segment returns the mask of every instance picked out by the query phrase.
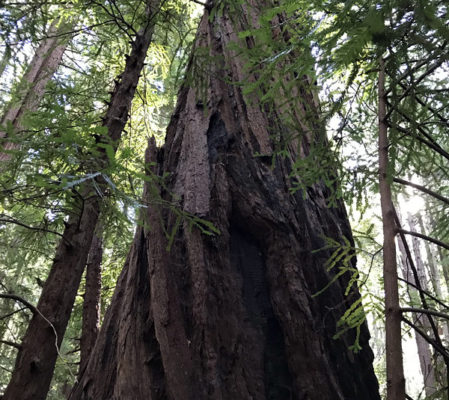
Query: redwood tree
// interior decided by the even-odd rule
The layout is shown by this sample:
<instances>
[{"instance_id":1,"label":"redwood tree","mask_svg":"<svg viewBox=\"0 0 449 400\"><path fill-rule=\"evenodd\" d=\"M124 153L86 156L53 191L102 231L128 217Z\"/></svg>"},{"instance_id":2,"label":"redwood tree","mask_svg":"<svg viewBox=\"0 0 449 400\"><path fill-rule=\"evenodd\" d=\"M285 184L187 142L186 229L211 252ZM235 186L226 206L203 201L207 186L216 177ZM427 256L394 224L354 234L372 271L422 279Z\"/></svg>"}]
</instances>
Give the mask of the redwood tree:
<instances>
[{"instance_id":1,"label":"redwood tree","mask_svg":"<svg viewBox=\"0 0 449 400\"><path fill-rule=\"evenodd\" d=\"M291 135L291 124L283 124L282 107L268 109L255 99L250 102L244 97L240 86L230 83L244 80L243 61L227 44L237 41L237 32L248 29L251 22L257 20L257 8L240 6L238 15L227 13L210 15L207 9L201 22L189 71L199 65L209 70L202 89L188 83L180 90L177 107L169 125L164 148L156 149L154 142L149 145L147 160L150 169L143 199L149 205L142 214L142 226L137 229L134 241L98 338L87 366L72 392L70 399L325 399L379 399L378 386L372 367L372 353L368 344L369 335L365 325L360 326L361 351L354 353L350 349L357 333L352 329L333 340L338 319L359 296L355 287L345 296L349 277L337 277L325 267L331 253L326 247L325 237L341 242L345 238L352 240L346 212L341 202L331 209L326 203L331 190L320 182L303 191L291 191L293 165L297 157L307 157L312 142L326 140L312 129L290 142L281 157L275 151L276 142ZM313 113L317 122L318 109L310 89L296 88L297 108L293 114L298 126L307 126L305 118ZM198 62L198 55L207 54L214 63ZM273 26L282 27L282 16L274 16ZM208 220L215 227L208 230L201 220ZM320 295L313 296L334 279L333 283ZM245 45L252 47L254 42L248 37Z\"/></svg>"}]
</instances>

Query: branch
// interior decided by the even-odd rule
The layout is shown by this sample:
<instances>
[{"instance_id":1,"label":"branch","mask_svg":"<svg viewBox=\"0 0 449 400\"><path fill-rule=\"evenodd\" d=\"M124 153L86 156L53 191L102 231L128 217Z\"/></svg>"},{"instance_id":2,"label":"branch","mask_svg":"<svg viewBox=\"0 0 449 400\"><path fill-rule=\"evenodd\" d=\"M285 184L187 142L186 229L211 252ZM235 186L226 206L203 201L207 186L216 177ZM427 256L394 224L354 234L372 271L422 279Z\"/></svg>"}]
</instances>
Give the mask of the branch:
<instances>
[{"instance_id":1,"label":"branch","mask_svg":"<svg viewBox=\"0 0 449 400\"><path fill-rule=\"evenodd\" d=\"M394 217L398 231L404 246L409 264L413 274L416 284L419 289L418 291L421 302L424 309L429 309L426 299L422 291L422 287L416 267L407 242L404 233L401 228L401 222L395 208L393 204L392 207L394 213ZM435 337L436 345L444 348L442 344L439 334L438 329L431 315L427 315L427 317L433 333ZM444 357L445 363L449 372L449 357Z\"/></svg>"},{"instance_id":2,"label":"branch","mask_svg":"<svg viewBox=\"0 0 449 400\"><path fill-rule=\"evenodd\" d=\"M411 327L430 344L434 347L434 349L442 355L445 360L449 360L449 354L444 347L440 345L423 331L405 317L402 317L402 321L404 322Z\"/></svg>"},{"instance_id":3,"label":"branch","mask_svg":"<svg viewBox=\"0 0 449 400\"><path fill-rule=\"evenodd\" d=\"M59 236L63 238L63 235L57 231L49 230L45 228L35 227L27 225L15 219L3 214L0 214L3 217L7 217L5 218L0 218L0 222L7 223L12 223L26 228L32 230L36 231L40 231L50 233L52 233Z\"/></svg>"},{"instance_id":4,"label":"branch","mask_svg":"<svg viewBox=\"0 0 449 400\"><path fill-rule=\"evenodd\" d=\"M21 345L18 344L14 342L4 340L0 340L0 343L3 344L16 348L18 350L22 349L21 348Z\"/></svg>"},{"instance_id":5,"label":"branch","mask_svg":"<svg viewBox=\"0 0 449 400\"><path fill-rule=\"evenodd\" d=\"M37 308L26 300L19 296L12 294L4 294L0 293L0 298L11 299L19 302L23 304L32 311L33 314L39 314Z\"/></svg>"},{"instance_id":6,"label":"branch","mask_svg":"<svg viewBox=\"0 0 449 400\"><path fill-rule=\"evenodd\" d=\"M449 199L421 185L416 184L402 179L400 178L393 178L393 181L404 185L412 187L432 196L437 199L449 205Z\"/></svg>"},{"instance_id":7,"label":"branch","mask_svg":"<svg viewBox=\"0 0 449 400\"><path fill-rule=\"evenodd\" d=\"M199 0L189 0L191 1L202 6L207 7L207 4L202 2Z\"/></svg>"},{"instance_id":8,"label":"branch","mask_svg":"<svg viewBox=\"0 0 449 400\"><path fill-rule=\"evenodd\" d=\"M404 91L397 101L396 100L396 105L400 103L400 101L404 99L412 89L416 87L416 85L420 83L423 79L431 74L443 64L445 60L443 59L439 59L425 71L421 75L415 82L415 85L413 86L406 87ZM424 60L418 64L418 65L411 69L406 71L396 82L404 88L403 84L401 82L402 79L416 71L421 67L427 64L429 60ZM393 110L390 110L388 114L387 113L387 118L390 116ZM390 88L387 92L387 95L391 90ZM397 108L394 105L393 108ZM394 77L390 77L394 79Z\"/></svg>"},{"instance_id":9,"label":"branch","mask_svg":"<svg viewBox=\"0 0 449 400\"><path fill-rule=\"evenodd\" d=\"M406 135L414 137L415 139L424 144L438 153L445 158L449 160L449 153L447 152L426 133L423 128L418 126L417 128L426 139L417 135L411 135L410 131L396 124L396 126L390 122L388 122L389 127L395 129L400 132L405 133ZM410 122L410 119L407 120Z\"/></svg>"},{"instance_id":10,"label":"branch","mask_svg":"<svg viewBox=\"0 0 449 400\"><path fill-rule=\"evenodd\" d=\"M405 230L401 228L397 230L401 233L406 234L420 238L426 240L446 249L449 250L449 244L443 242L423 234L416 232Z\"/></svg>"},{"instance_id":11,"label":"branch","mask_svg":"<svg viewBox=\"0 0 449 400\"><path fill-rule=\"evenodd\" d=\"M433 300L444 308L449 310L449 306L427 291L421 288L420 288L411 282L404 279L400 277L398 277L399 280L413 287L422 293L426 294L429 298Z\"/></svg>"},{"instance_id":12,"label":"branch","mask_svg":"<svg viewBox=\"0 0 449 400\"><path fill-rule=\"evenodd\" d=\"M15 310L5 315L0 316L0 320L2 320L8 318L17 313L22 311L28 307L23 307L17 310Z\"/></svg>"},{"instance_id":13,"label":"branch","mask_svg":"<svg viewBox=\"0 0 449 400\"><path fill-rule=\"evenodd\" d=\"M422 100L418 97L416 95L416 91L414 99L423 107L427 109L435 116L440 120L440 122L447 126L449 125L447 119L436 110L428 104L427 104ZM399 84L403 89L408 90L407 86L400 82L399 83Z\"/></svg>"},{"instance_id":14,"label":"branch","mask_svg":"<svg viewBox=\"0 0 449 400\"><path fill-rule=\"evenodd\" d=\"M405 307L400 309L401 312L414 312L419 313L432 315L447 319L449 320L449 314L444 313L437 311L411 307Z\"/></svg>"}]
</instances>

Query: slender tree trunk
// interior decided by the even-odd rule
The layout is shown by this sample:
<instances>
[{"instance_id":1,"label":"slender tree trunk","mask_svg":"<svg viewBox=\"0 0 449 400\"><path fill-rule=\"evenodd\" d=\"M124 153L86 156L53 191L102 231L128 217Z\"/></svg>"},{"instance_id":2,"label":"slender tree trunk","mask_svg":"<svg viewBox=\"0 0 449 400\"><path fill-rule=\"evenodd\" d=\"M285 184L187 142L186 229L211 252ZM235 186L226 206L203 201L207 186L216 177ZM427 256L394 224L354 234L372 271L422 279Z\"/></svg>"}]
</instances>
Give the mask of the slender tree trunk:
<instances>
[{"instance_id":1,"label":"slender tree trunk","mask_svg":"<svg viewBox=\"0 0 449 400\"><path fill-rule=\"evenodd\" d=\"M446 250L441 248L442 247L438 247L437 251L438 253L438 257L441 263L441 267L443 272L444 279L449 292L449 259Z\"/></svg>"},{"instance_id":2,"label":"slender tree trunk","mask_svg":"<svg viewBox=\"0 0 449 400\"><path fill-rule=\"evenodd\" d=\"M429 343L420 335L415 332L415 337L420 365L420 367L423 378L426 396L429 396L435 392L435 378L432 359L432 355ZM404 279L412 284L416 285L415 279L409 265L407 254L401 239L399 237L398 242L398 246L401 260L402 272ZM426 332L430 332L430 326L428 318L424 315L418 316L417 314L413 314L412 322L421 329ZM413 307L420 303L419 295L415 289L409 287L407 288L411 305ZM421 267L415 252L415 263L419 272ZM424 280L420 279L421 285L425 290ZM415 251L415 243L413 246Z\"/></svg>"},{"instance_id":3,"label":"slender tree trunk","mask_svg":"<svg viewBox=\"0 0 449 400\"><path fill-rule=\"evenodd\" d=\"M426 257L429 268L429 272L430 278L435 295L440 299L442 299L442 295L439 272L436 266L433 254L428 241L425 240L423 241L426 253ZM419 230L414 229L411 225L410 229L413 230L418 231L426 235L426 230L424 224L422 216L419 212L416 216Z\"/></svg>"},{"instance_id":4,"label":"slender tree trunk","mask_svg":"<svg viewBox=\"0 0 449 400\"><path fill-rule=\"evenodd\" d=\"M240 87L225 82L242 81L244 63L226 45L237 39L236 26L230 21L241 21L240 29L248 29L250 17L245 6L239 19L227 15L211 18L207 11L201 21L196 42L197 54L209 53L212 58L223 62L202 66L210 69L205 81L206 97L199 101L198 88L184 86L179 93L178 104L168 129L164 149L156 150L154 143L148 148L147 161L153 163L152 185L146 184L144 199L150 205L143 216L146 229L139 227L88 365L69 399L174 399L178 400L225 399L285 400L290 399L342 400L379 399L378 386L372 367L372 353L368 344L369 335L365 325L361 326L360 339L363 349L355 354L348 349L355 337L354 329L334 340L337 320L359 296L355 288L348 297L343 296L349 279L337 279L321 296L311 297L331 281L334 274L326 270L325 264L330 255L328 250L317 251L325 246L324 235L339 240L345 237L351 240L351 232L343 204L328 209L325 198L331 193L323 184L317 184L304 193L291 194L291 172L296 153L281 158L275 155L271 133L288 135L289 128L282 125L279 112L274 110L269 115L256 103L245 102ZM200 217L212 222L221 234L209 235L195 225ZM314 108L312 94L304 91L301 98L308 110ZM275 165L263 157L257 157L256 153L276 157ZM154 182L164 179L162 187L156 190ZM191 217L180 218L180 209ZM190 69L199 61L193 59ZM300 150L308 152L304 144Z\"/></svg>"},{"instance_id":5,"label":"slender tree trunk","mask_svg":"<svg viewBox=\"0 0 449 400\"><path fill-rule=\"evenodd\" d=\"M441 265L441 269L443 273L444 281L449 292L449 261L448 263L449 258L447 256L447 251L439 246L437 246L437 250L436 251L438 255L437 259L439 259ZM432 229L436 227L436 223L433 218L431 214L429 214L430 218L430 226ZM430 209L429 205L427 203L427 209Z\"/></svg>"},{"instance_id":6,"label":"slender tree trunk","mask_svg":"<svg viewBox=\"0 0 449 400\"><path fill-rule=\"evenodd\" d=\"M1 57L0 64L0 78L1 78L11 58L11 47L9 43L5 43L5 48L3 53Z\"/></svg>"},{"instance_id":7,"label":"slender tree trunk","mask_svg":"<svg viewBox=\"0 0 449 400\"><path fill-rule=\"evenodd\" d=\"M98 334L100 322L101 281L101 265L103 252L102 233L98 228L94 235L89 253L86 271L84 300L83 304L82 325L82 330L80 344L80 363L79 372L83 371L86 365L91 352L93 348Z\"/></svg>"},{"instance_id":8,"label":"slender tree trunk","mask_svg":"<svg viewBox=\"0 0 449 400\"><path fill-rule=\"evenodd\" d=\"M4 130L10 123L14 131L14 135L18 134L22 128L22 119L25 113L36 111L45 93L45 88L58 67L67 46L69 38L64 33L68 30L69 24L58 19L52 23L48 31L48 37L42 40L35 53L28 69L21 81L18 89L17 98L13 98L10 106L7 110L1 121L0 130L1 147L6 151L17 150L20 146L20 141L16 140L6 141L7 134ZM0 162L9 160L12 154L8 152L0 152Z\"/></svg>"},{"instance_id":9,"label":"slender tree trunk","mask_svg":"<svg viewBox=\"0 0 449 400\"><path fill-rule=\"evenodd\" d=\"M60 243L48 278L43 288L37 307L40 313L34 316L29 325L16 361L15 369L4 396L4 400L45 400L51 380L58 351L66 329L85 265L100 211L100 199L92 183L87 183L80 190L82 197L79 210L70 217ZM140 30L132 44L131 54L127 59L124 72L112 95L109 108L104 119L104 126L108 129L107 140L116 149L119 143L123 129L126 123L131 104L152 36L155 20L154 15L157 11L157 3L148 7L147 26ZM98 163L107 166L108 157L104 152ZM98 185L104 184L99 180Z\"/></svg>"},{"instance_id":10,"label":"slender tree trunk","mask_svg":"<svg viewBox=\"0 0 449 400\"><path fill-rule=\"evenodd\" d=\"M424 240L423 242L425 247L426 255L427 262L429 267L429 273L433 288L434 292L438 299L443 299L441 284L441 279L440 273L437 266L435 262L435 257L430 246L429 242ZM443 336L447 342L449 339L449 321L442 321ZM420 213L418 213L417 218L419 227L419 231L426 235L426 230L424 224L423 219Z\"/></svg>"},{"instance_id":11,"label":"slender tree trunk","mask_svg":"<svg viewBox=\"0 0 449 400\"><path fill-rule=\"evenodd\" d=\"M398 290L398 279L395 242L396 230L391 190L388 178L388 168L389 164L388 149L389 144L386 117L385 68L383 58L381 59L379 76L378 89L379 102L378 107L379 129L379 184L384 238L383 245L383 267L385 300L386 336L385 340L386 350L387 388L387 400L405 400L405 381L403 367L401 332L401 315Z\"/></svg>"},{"instance_id":12,"label":"slender tree trunk","mask_svg":"<svg viewBox=\"0 0 449 400\"><path fill-rule=\"evenodd\" d=\"M431 396L436 390L436 384L433 364L432 355L429 345L426 341L425 344L425 348L421 345L421 352L418 347L418 354L420 359L421 369L423 375L426 395ZM421 253L419 239L415 237L412 237L412 244L417 272L423 289L428 290L427 278ZM417 314L413 317L416 321L420 319L419 323L424 328L425 332L430 332L431 328L429 320L426 315L421 315L421 319ZM411 231L417 231L414 219L409 213L407 220Z\"/></svg>"}]
</instances>

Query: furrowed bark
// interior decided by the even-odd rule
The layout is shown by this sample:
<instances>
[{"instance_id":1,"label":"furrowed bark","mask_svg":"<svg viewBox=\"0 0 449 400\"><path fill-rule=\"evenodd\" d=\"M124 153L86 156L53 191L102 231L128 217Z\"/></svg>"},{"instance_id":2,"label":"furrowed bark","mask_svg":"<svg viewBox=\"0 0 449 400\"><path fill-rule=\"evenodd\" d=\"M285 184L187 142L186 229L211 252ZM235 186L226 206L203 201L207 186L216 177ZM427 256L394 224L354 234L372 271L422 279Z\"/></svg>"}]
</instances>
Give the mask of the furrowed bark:
<instances>
[{"instance_id":1,"label":"furrowed bark","mask_svg":"<svg viewBox=\"0 0 449 400\"><path fill-rule=\"evenodd\" d=\"M82 329L80 343L80 363L79 372L83 371L86 365L91 352L93 348L98 334L100 323L101 280L101 265L103 252L102 233L98 228L94 235L90 249L87 263L85 283L85 291L83 304L82 325Z\"/></svg>"},{"instance_id":2,"label":"furrowed bark","mask_svg":"<svg viewBox=\"0 0 449 400\"><path fill-rule=\"evenodd\" d=\"M381 58L378 86L378 109L379 131L379 188L381 200L381 207L384 239L383 244L383 266L385 301L385 324L386 334L385 338L386 350L387 386L387 400L403 400L405 396L405 381L403 367L401 332L401 314L399 301L395 238L397 231L394 216L391 189L388 180L388 168L389 164L388 153L389 142L386 115L385 72L384 62Z\"/></svg>"},{"instance_id":3,"label":"furrowed bark","mask_svg":"<svg viewBox=\"0 0 449 400\"><path fill-rule=\"evenodd\" d=\"M23 340L21 351L19 352L13 374L4 396L4 400L44 400L48 391L59 347L66 329L85 265L100 211L100 199L92 183L86 183L80 190L82 198L78 208L70 217L63 235L63 239L59 244L49 276L43 288L37 307L40 313L33 317ZM110 106L105 116L103 125L107 128L107 141L115 150L119 144L122 132L126 123L131 104L154 29L155 15L158 10L158 2L149 5L147 12L147 25L139 31L132 44L131 53L126 62L124 71L111 97ZM108 165L108 157L104 151L97 161L101 168ZM98 181L100 187L105 183Z\"/></svg>"},{"instance_id":4,"label":"furrowed bark","mask_svg":"<svg viewBox=\"0 0 449 400\"><path fill-rule=\"evenodd\" d=\"M359 295L355 288L345 297L347 278L337 279L321 296L311 297L330 282L335 273L327 271L325 265L331 253L327 250L317 251L325 246L324 235L340 241L343 236L351 240L351 233L343 203L332 209L325 205L330 190L320 183L308 189L306 193L290 193L292 164L296 154L296 146L291 146L293 154L283 157L276 156L270 133L288 133L288 128L281 125L279 112L273 111L268 115L258 104L246 102L239 86L225 83L243 79L243 63L226 45L236 37L236 27L229 16L210 18L207 10L199 26L196 44L221 64L207 65L206 98L200 98L198 88L184 86L179 93L177 108L170 123L164 148L157 151L151 144L149 160L157 164L153 170L153 184L147 183L144 198L149 206L144 218L145 229L139 227L125 267L87 367L71 395L70 400L101 399L251 399L269 400L299 399L334 400L379 399L378 386L372 367L372 353L368 344L369 335L365 325L361 326L360 339L363 350L355 354L347 348L353 343L355 332L351 331L334 341L337 320ZM208 219L221 233L210 236L194 225L199 217ZM252 16L244 8L239 29L247 29ZM312 94L304 92L302 99L309 110L314 107ZM154 188L155 174L165 182L159 189ZM191 216L180 219L176 208ZM271 163L272 154L277 159L273 167ZM305 144L300 150L307 153ZM257 157L256 153L269 157Z\"/></svg>"},{"instance_id":5,"label":"furrowed bark","mask_svg":"<svg viewBox=\"0 0 449 400\"><path fill-rule=\"evenodd\" d=\"M11 123L15 135L19 134L22 129L22 125L21 121L25 113L36 111L45 93L45 88L59 66L68 43L69 38L63 33L67 31L70 24L56 20L51 25L48 32L48 37L42 40L35 53L28 69L21 81L18 96L18 100L14 100L10 107L6 112L1 121L0 126L0 132L1 148L7 152L0 151L0 162L11 160L11 155L10 151L16 150L20 148L20 142L16 140L11 141L7 141L7 133L3 130Z\"/></svg>"}]
</instances>

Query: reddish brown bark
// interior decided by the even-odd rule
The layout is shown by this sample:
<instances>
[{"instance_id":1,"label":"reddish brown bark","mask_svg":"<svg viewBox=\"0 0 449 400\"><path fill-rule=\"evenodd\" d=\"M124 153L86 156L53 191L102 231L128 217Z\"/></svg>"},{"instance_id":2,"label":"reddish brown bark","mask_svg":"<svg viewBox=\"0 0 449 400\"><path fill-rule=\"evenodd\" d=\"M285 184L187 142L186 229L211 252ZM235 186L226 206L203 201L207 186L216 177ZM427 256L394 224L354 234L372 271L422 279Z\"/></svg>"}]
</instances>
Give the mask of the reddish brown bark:
<instances>
[{"instance_id":1,"label":"reddish brown bark","mask_svg":"<svg viewBox=\"0 0 449 400\"><path fill-rule=\"evenodd\" d=\"M93 348L98 334L100 323L101 280L101 265L103 252L102 233L98 230L94 235L89 253L86 271L85 284L85 289L83 305L82 324L82 330L80 342L80 364L79 371L82 372L87 364L88 359Z\"/></svg>"},{"instance_id":2,"label":"reddish brown bark","mask_svg":"<svg viewBox=\"0 0 449 400\"><path fill-rule=\"evenodd\" d=\"M378 86L378 94L379 144L378 148L379 154L379 186L381 205L384 241L383 242L383 269L385 300L385 323L386 335L385 339L386 351L387 386L387 400L405 400L405 381L403 367L401 332L401 314L399 300L395 238L397 231L394 217L395 215L393 207L391 189L388 180L388 168L389 164L388 153L389 144L386 115L385 70L383 58L381 59Z\"/></svg>"},{"instance_id":3,"label":"reddish brown bark","mask_svg":"<svg viewBox=\"0 0 449 400\"><path fill-rule=\"evenodd\" d=\"M339 279L321 296L311 297L333 278L325 267L330 251L315 251L325 246L324 235L339 240L344 236L350 239L351 233L343 203L332 209L325 205L330 190L318 183L303 193L290 194L292 165L296 150L289 156L277 157L273 168L270 156L274 154L270 133L288 134L288 128L280 124L280 115L273 111L268 115L258 105L245 102L240 87L224 83L242 80L242 62L225 47L229 41L236 39L235 27L227 15L210 19L207 11L200 25L196 45L209 51L214 60L224 59L225 68L218 64L211 65L207 81L207 98L200 102L194 87L183 87L179 95L178 105L170 123L164 148L158 151L151 144L147 161L155 162L153 173L165 179L159 193L164 200L192 215L210 220L221 232L216 235L205 235L186 218L179 225L169 251L167 235L179 222L176 212L162 206L154 185L147 184L143 199L150 205L143 216L146 228L139 227L88 365L71 395L70 400L105 399L174 399L178 400L225 399L283 400L288 399L344 400L379 399L378 386L372 367L372 353L368 344L369 333L364 325L361 330L362 351L355 354L348 349L354 339L354 330L333 341L337 320L358 296L356 289L347 297L343 296L348 279ZM308 110L313 109L312 94L302 93ZM248 15L241 14L239 19L246 28ZM270 158L256 157L257 152ZM306 145L300 149L307 154Z\"/></svg>"},{"instance_id":4,"label":"reddish brown bark","mask_svg":"<svg viewBox=\"0 0 449 400\"><path fill-rule=\"evenodd\" d=\"M79 204L79 209L75 209L68 222L61 241L57 249L55 258L37 306L40 313L33 316L22 343L11 379L4 396L4 400L45 400L51 380L58 351L68 323L75 298L86 263L89 249L100 212L100 199L92 183L86 183L80 190L82 198ZM157 1L148 10L146 26L136 35L120 81L116 86L103 124L107 129L106 141L116 149L119 143L123 129L126 124L131 104L152 36L155 21L154 14L157 10ZM104 151L99 157L98 168L108 165L108 157ZM98 185L102 186L103 182L99 180Z\"/></svg>"}]
</instances>

